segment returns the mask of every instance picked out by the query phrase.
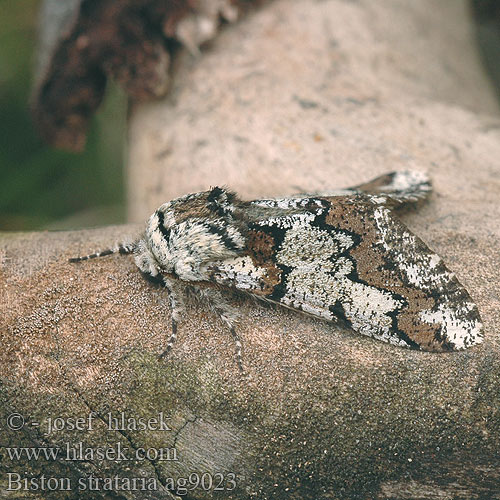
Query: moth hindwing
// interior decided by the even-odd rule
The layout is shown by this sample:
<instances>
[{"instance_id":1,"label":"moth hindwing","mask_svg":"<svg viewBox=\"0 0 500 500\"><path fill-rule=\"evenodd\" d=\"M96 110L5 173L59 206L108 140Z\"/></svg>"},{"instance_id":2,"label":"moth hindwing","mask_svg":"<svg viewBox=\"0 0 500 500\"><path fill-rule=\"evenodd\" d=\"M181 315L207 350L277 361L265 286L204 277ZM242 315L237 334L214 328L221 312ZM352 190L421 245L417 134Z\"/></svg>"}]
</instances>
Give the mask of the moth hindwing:
<instances>
[{"instance_id":1,"label":"moth hindwing","mask_svg":"<svg viewBox=\"0 0 500 500\"><path fill-rule=\"evenodd\" d=\"M482 341L482 327L478 309L465 289L441 259L395 217L390 210L424 199L431 191L429 179L420 172L404 171L390 173L356 187L318 195L300 195L288 198L240 201L234 193L218 187L208 191L187 195L164 204L157 209L148 220L144 234L133 243L87 256L69 259L73 262L116 253L133 253L138 267L144 274L161 281L168 290L172 315L172 333L162 356L166 355L175 341L178 323L184 312L184 284L190 284L228 326L236 343L238 363L241 369L241 345L236 328L237 314L224 297L225 289L245 292L259 298L331 321L340 320L359 333L400 346L429 351L448 351L464 349Z\"/></svg>"}]
</instances>

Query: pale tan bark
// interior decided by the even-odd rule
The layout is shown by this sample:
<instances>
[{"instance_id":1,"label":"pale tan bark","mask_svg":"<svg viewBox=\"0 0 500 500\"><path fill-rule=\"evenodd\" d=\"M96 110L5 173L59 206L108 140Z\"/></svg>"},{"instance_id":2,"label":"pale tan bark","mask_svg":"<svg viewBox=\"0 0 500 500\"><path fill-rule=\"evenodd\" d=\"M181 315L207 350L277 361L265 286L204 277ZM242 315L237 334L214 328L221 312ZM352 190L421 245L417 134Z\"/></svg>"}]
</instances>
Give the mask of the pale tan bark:
<instances>
[{"instance_id":1,"label":"pale tan bark","mask_svg":"<svg viewBox=\"0 0 500 500\"><path fill-rule=\"evenodd\" d=\"M179 461L61 463L34 461L15 463L3 457L4 469L78 478L90 471L103 476L145 474L163 481L195 473L236 473L237 490L220 494L220 498L381 499L496 498L500 476L500 408L499 195L500 122L493 97L475 58L463 1L412 2L389 0L377 3L276 1L223 34L201 58L180 60L173 93L163 101L135 107L130 124L130 218L142 221L152 209L169 198L222 182L250 198L357 184L379 173L400 168L423 168L434 178L435 193L421 211L407 214L403 220L443 258L476 300L486 327L484 344L464 352L444 355L414 352L387 345L321 321L243 300L237 301L246 375L238 373L230 332L206 310L192 304L170 357L164 363L156 360L169 334L170 321L165 292L144 281L129 257L114 257L70 266L66 258L105 247L140 231L139 225L82 232L2 236L1 341L2 411L1 442L11 446L60 445L84 441L90 448L120 441L127 447L175 447ZM23 431L8 431L4 416L16 411L43 424L49 416L82 417L96 411L96 426L78 433L68 430L45 436L42 429L26 425ZM106 413L125 411L130 417L169 415L172 431L107 431ZM187 498L210 498L214 495L197 488ZM169 498L169 492L155 491L147 498ZM121 492L128 498L144 498L144 492Z\"/></svg>"}]
</instances>

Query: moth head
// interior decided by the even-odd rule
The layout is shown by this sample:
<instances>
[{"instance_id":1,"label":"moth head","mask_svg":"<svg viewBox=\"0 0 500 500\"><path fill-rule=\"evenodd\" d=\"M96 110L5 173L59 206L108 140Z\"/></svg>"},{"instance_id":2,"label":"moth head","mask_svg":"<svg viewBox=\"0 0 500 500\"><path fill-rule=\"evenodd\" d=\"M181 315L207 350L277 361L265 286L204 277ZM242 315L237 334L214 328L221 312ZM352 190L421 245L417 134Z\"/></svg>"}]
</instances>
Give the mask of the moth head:
<instances>
[{"instance_id":1,"label":"moth head","mask_svg":"<svg viewBox=\"0 0 500 500\"><path fill-rule=\"evenodd\" d=\"M154 277L158 276L161 271L161 268L155 256L149 246L145 237L139 239L136 246L135 255L135 261L137 265L141 272L149 276Z\"/></svg>"},{"instance_id":2,"label":"moth head","mask_svg":"<svg viewBox=\"0 0 500 500\"><path fill-rule=\"evenodd\" d=\"M137 244L136 263L141 271L152 276L162 273L172 273L187 281L197 281L207 279L205 264L209 262L234 257L244 248L245 240L235 225L232 216L234 195L221 188L214 188L209 191L188 195L164 204L157 209L149 219L144 236Z\"/></svg>"}]
</instances>

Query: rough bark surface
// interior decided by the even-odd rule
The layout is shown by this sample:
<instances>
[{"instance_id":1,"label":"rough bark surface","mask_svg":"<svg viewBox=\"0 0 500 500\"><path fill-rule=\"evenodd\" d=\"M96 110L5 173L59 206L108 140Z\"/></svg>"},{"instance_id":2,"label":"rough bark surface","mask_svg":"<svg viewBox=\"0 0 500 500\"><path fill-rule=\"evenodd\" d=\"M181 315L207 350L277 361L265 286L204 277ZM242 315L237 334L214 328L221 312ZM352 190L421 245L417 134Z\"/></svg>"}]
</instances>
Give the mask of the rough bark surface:
<instances>
[{"instance_id":1,"label":"rough bark surface","mask_svg":"<svg viewBox=\"0 0 500 500\"><path fill-rule=\"evenodd\" d=\"M446 261L477 302L485 324L485 343L468 351L444 355L409 351L369 339L319 320L235 298L242 317L238 330L244 344L245 377L238 372L231 335L207 310L192 303L169 359L157 361L171 329L166 293L143 280L129 257L114 257L70 266L66 258L111 245L140 231L138 225L89 231L1 236L1 409L0 442L7 446L104 446L176 450L178 461L153 459L123 462L93 458L83 461L12 460L2 449L3 496L16 499L19 492L5 492L7 472L71 478L74 484L87 475L153 478L164 485L193 473L225 474L236 473L236 489L217 493L197 487L183 498L286 499L500 499L500 257L498 158L500 154L500 123L492 91L480 75L469 37L464 2L353 2L276 1L237 26L226 30L201 59L180 61L173 93L163 101L135 108L130 125L130 218L142 221L156 205L172 197L223 182L248 197L274 195L361 183L376 174L399 168L423 168L434 180L435 195L419 211L406 214L403 220ZM167 416L171 431L107 429L108 412L133 418ZM87 418L94 414L92 429L47 431L48 417ZM173 493L160 486L153 491L118 491L125 498L172 498ZM23 429L10 431L4 422L15 411L27 418ZM34 492L32 498L47 498L47 492Z\"/></svg>"}]
</instances>

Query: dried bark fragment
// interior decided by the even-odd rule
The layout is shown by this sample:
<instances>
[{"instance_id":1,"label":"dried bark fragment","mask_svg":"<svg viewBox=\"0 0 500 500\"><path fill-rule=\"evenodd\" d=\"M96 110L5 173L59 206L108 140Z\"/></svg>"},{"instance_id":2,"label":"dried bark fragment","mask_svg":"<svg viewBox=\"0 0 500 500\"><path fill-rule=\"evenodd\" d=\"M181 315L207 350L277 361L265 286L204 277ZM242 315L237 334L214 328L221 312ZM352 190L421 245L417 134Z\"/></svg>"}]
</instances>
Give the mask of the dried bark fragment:
<instances>
[{"instance_id":1,"label":"dried bark fragment","mask_svg":"<svg viewBox=\"0 0 500 500\"><path fill-rule=\"evenodd\" d=\"M104 0L86 0L74 1L70 4L46 0L41 16L41 33L39 61L33 98L33 112L36 125L45 140L56 147L77 151L84 149L87 124L102 100L108 77L114 78L133 100L142 100L163 95L168 87L170 56L176 45L175 39L185 44L191 52L197 52L200 45L215 36L221 20L234 21L237 17L237 7L229 0ZM250 4L255 2L247 1L241 4Z\"/></svg>"}]
</instances>

